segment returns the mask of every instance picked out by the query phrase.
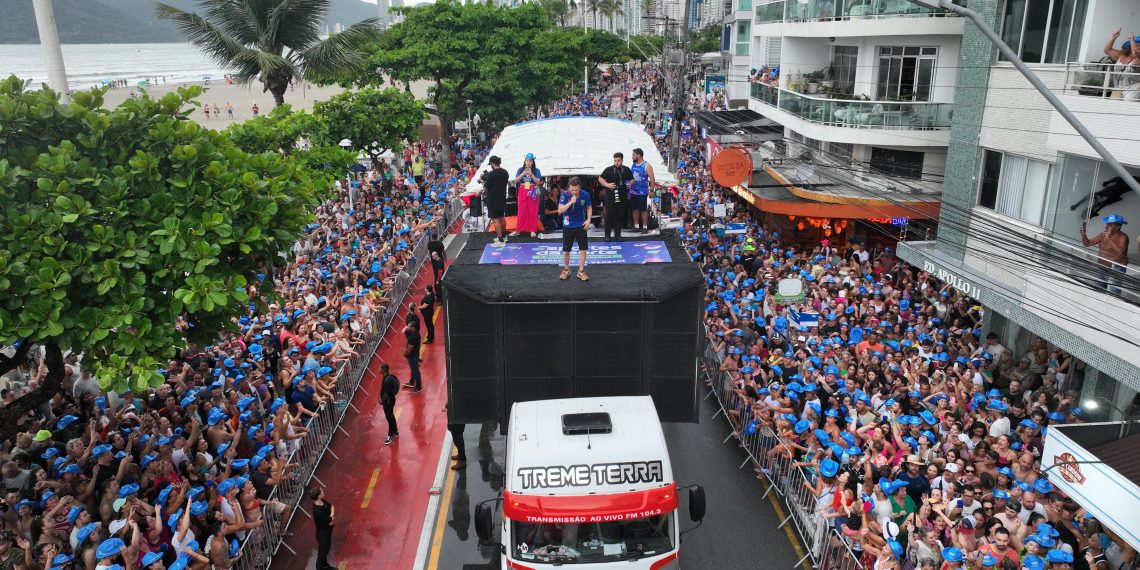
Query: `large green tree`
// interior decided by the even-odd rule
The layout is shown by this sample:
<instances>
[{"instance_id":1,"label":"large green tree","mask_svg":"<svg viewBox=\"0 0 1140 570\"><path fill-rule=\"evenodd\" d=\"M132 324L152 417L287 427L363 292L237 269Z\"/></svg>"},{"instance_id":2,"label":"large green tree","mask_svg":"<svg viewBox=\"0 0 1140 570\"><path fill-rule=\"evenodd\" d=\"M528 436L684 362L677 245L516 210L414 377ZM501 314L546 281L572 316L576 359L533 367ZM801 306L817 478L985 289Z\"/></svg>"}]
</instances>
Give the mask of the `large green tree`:
<instances>
[{"instance_id":1,"label":"large green tree","mask_svg":"<svg viewBox=\"0 0 1140 570\"><path fill-rule=\"evenodd\" d=\"M263 91L271 92L277 105L284 103L284 94L294 80L326 81L358 69L363 62L356 48L377 36L376 19L372 18L354 24L343 31L322 40L325 19L333 0L199 0L199 12L188 12L160 2L157 7L160 18L173 20L189 41L198 46L219 64L232 69L235 77L244 83L258 78L263 85Z\"/></svg>"},{"instance_id":2,"label":"large green tree","mask_svg":"<svg viewBox=\"0 0 1140 570\"><path fill-rule=\"evenodd\" d=\"M327 118L302 111L293 111L289 104L275 107L269 114L257 116L231 125L223 132L240 148L249 153L279 152L292 158L320 182L328 182L342 175L355 160L358 153L339 146L339 139L331 135Z\"/></svg>"},{"instance_id":3,"label":"large green tree","mask_svg":"<svg viewBox=\"0 0 1140 570\"><path fill-rule=\"evenodd\" d=\"M539 4L529 3L514 8L498 7L488 3L462 4L453 0L440 0L434 3L401 9L406 19L387 31L382 39L370 49L367 71L352 78L349 83L379 85L387 75L404 82L423 80L433 82L429 101L440 118L445 140L451 136L455 120L465 116L470 99L471 109L486 121L497 122L522 115L528 106L548 102L548 98L562 93L562 86L573 79L566 73L572 61L582 62L582 51L557 51L537 40L551 27L546 12ZM548 38L562 40L563 35Z\"/></svg>"},{"instance_id":4,"label":"large green tree","mask_svg":"<svg viewBox=\"0 0 1140 570\"><path fill-rule=\"evenodd\" d=\"M389 150L399 150L402 142L417 139L419 129L427 115L422 104L410 93L391 87L384 90L366 87L356 91L348 91L319 102L314 107L314 113L326 123L329 135L336 139L346 138L352 141L354 148L366 152L374 163L379 163L380 155Z\"/></svg>"},{"instance_id":5,"label":"large green tree","mask_svg":"<svg viewBox=\"0 0 1140 570\"><path fill-rule=\"evenodd\" d=\"M690 51L699 54L716 51L720 51L721 43L721 26L717 24L711 24L700 29L690 38Z\"/></svg>"},{"instance_id":6,"label":"large green tree","mask_svg":"<svg viewBox=\"0 0 1140 570\"><path fill-rule=\"evenodd\" d=\"M141 390L163 381L157 371L187 339L207 342L250 302L246 283L282 259L277 253L287 249L310 221L320 195L309 175L287 156L270 152L251 154L237 147L225 134L202 127L186 117L201 89L193 87L153 99L145 95L112 109L103 108L102 91L77 92L66 105L50 90L29 90L26 82L13 77L0 81L0 234L7 236L0 244L0 345L19 344L22 354L34 345L42 347L48 373L37 389L9 404L0 415L0 441L17 432L19 419L57 393L64 374L63 350L81 351L94 370L102 388L120 392ZM13 369L22 358L0 358L0 374Z\"/></svg>"}]
</instances>

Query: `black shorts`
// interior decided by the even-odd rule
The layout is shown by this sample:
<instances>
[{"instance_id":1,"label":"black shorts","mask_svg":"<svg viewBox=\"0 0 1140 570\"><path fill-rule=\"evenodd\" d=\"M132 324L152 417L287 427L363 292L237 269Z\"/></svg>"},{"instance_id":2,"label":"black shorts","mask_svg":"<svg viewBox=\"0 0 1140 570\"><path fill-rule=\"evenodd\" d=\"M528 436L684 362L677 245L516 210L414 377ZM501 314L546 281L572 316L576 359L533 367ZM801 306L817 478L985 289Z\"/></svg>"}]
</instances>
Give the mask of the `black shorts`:
<instances>
[{"instance_id":1,"label":"black shorts","mask_svg":"<svg viewBox=\"0 0 1140 570\"><path fill-rule=\"evenodd\" d=\"M588 251L588 239L587 230L583 227L578 228L563 228L563 252L570 252L575 242L578 244L580 251Z\"/></svg>"},{"instance_id":2,"label":"black shorts","mask_svg":"<svg viewBox=\"0 0 1140 570\"><path fill-rule=\"evenodd\" d=\"M491 219L504 218L505 216L505 208L497 208L488 204L486 210L487 208L488 215Z\"/></svg>"},{"instance_id":3,"label":"black shorts","mask_svg":"<svg viewBox=\"0 0 1140 570\"><path fill-rule=\"evenodd\" d=\"M630 196L629 209L636 212L647 211L648 207L648 196L644 195L634 195Z\"/></svg>"}]
</instances>

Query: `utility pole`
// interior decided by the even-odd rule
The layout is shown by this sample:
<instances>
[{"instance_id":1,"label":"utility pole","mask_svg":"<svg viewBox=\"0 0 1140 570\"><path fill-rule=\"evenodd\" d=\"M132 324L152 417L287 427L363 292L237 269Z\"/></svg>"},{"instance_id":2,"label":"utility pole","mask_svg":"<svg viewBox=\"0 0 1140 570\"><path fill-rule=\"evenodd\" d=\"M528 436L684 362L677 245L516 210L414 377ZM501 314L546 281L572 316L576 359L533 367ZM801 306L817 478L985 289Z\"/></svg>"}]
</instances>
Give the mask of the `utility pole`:
<instances>
[{"instance_id":1,"label":"utility pole","mask_svg":"<svg viewBox=\"0 0 1140 570\"><path fill-rule=\"evenodd\" d=\"M689 34L688 23L690 15L690 1L684 1L683 16L681 23L679 49L681 56L681 63L677 70L677 88L674 94L674 100L670 154L669 161L671 170L676 171L678 163L681 127L680 120L681 112L688 94L687 78L688 72L688 44Z\"/></svg>"},{"instance_id":2,"label":"utility pole","mask_svg":"<svg viewBox=\"0 0 1140 570\"><path fill-rule=\"evenodd\" d=\"M52 89L58 93L63 102L70 102L71 97L54 14L52 0L33 0L33 5L41 46L43 50L48 77L48 82Z\"/></svg>"}]
</instances>

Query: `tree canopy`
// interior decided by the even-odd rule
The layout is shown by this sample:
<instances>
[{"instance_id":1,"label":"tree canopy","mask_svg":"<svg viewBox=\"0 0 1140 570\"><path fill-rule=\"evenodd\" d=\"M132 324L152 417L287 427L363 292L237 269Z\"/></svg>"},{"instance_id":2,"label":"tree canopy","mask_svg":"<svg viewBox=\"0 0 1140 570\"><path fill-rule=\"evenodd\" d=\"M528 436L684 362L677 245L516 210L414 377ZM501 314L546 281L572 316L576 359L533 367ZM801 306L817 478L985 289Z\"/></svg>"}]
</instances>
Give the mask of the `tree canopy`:
<instances>
[{"instance_id":1,"label":"tree canopy","mask_svg":"<svg viewBox=\"0 0 1140 570\"><path fill-rule=\"evenodd\" d=\"M0 439L14 432L16 419L55 394L63 375L62 350L81 352L90 360L102 388L120 392L143 389L161 382L160 368L186 340L209 341L222 329L234 326L232 319L250 301L246 287L284 259L277 254L290 246L308 223L321 195L307 172L288 156L272 152L250 153L238 147L226 134L205 128L185 118L201 88L191 86L155 99L146 95L104 110L101 90L76 92L66 105L51 90L28 90L26 82L13 77L0 82L0 183L4 206L0 211L0 231L8 238L0 244L0 345L43 346L49 374L39 388L7 406ZM20 359L0 358L0 374L13 369ZM273 286L268 280L258 286L263 294Z\"/></svg>"},{"instance_id":2,"label":"tree canopy","mask_svg":"<svg viewBox=\"0 0 1140 570\"><path fill-rule=\"evenodd\" d=\"M700 29L691 36L690 41L690 51L698 54L717 51L720 51L721 45L721 26L716 24L711 24Z\"/></svg>"},{"instance_id":3,"label":"tree canopy","mask_svg":"<svg viewBox=\"0 0 1140 570\"><path fill-rule=\"evenodd\" d=\"M381 154L388 150L399 150L403 141L417 139L419 129L427 115L421 102L417 101L412 94L395 88L381 90L367 87L356 91L347 91L315 104L314 111L324 122L327 132L350 139L354 148L365 151L375 164L379 162Z\"/></svg>"},{"instance_id":4,"label":"tree canopy","mask_svg":"<svg viewBox=\"0 0 1140 570\"><path fill-rule=\"evenodd\" d=\"M167 4L157 3L159 18L173 20L186 38L224 67L236 69L234 76L245 83L259 77L265 91L271 92L277 105L284 103L284 94L293 80L327 81L360 68L363 60L355 48L377 36L377 18L369 18L323 40L324 24L333 0L199 0L199 12L188 12Z\"/></svg>"}]
</instances>

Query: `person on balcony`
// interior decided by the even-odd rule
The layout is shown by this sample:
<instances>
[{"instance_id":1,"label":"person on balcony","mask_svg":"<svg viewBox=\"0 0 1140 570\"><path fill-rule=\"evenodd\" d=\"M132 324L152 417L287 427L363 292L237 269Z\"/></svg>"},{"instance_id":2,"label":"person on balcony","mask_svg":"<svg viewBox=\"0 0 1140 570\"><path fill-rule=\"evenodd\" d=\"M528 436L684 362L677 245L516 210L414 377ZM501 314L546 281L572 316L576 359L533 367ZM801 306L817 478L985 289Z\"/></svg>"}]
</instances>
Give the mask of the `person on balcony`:
<instances>
[{"instance_id":1,"label":"person on balcony","mask_svg":"<svg viewBox=\"0 0 1140 570\"><path fill-rule=\"evenodd\" d=\"M1124 100L1133 101L1140 101L1140 36L1131 33L1118 50L1113 47L1120 34L1121 30L1119 28L1111 34L1103 52L1114 61L1113 68L1113 84L1121 91Z\"/></svg>"},{"instance_id":2,"label":"person on balcony","mask_svg":"<svg viewBox=\"0 0 1140 570\"><path fill-rule=\"evenodd\" d=\"M1087 237L1085 223L1080 226L1080 236L1084 247L1098 245L1098 263L1120 273L1125 273L1127 269L1129 237L1120 228L1127 223L1121 214L1113 214L1102 218L1105 228L1103 232L1091 238ZM1120 276L1110 276L1106 278L1105 284L1110 292L1119 293L1121 280Z\"/></svg>"}]
</instances>

